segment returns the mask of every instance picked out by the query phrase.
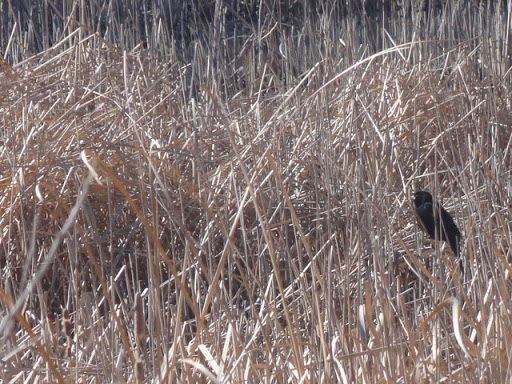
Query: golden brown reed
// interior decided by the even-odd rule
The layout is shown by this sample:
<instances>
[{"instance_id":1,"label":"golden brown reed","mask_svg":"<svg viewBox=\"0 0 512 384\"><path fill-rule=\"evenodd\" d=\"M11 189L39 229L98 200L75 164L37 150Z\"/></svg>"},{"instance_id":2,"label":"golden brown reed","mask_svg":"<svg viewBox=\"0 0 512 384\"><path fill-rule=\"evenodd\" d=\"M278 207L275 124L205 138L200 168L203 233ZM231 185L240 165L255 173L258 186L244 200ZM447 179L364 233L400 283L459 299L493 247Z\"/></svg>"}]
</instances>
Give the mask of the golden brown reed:
<instances>
[{"instance_id":1,"label":"golden brown reed","mask_svg":"<svg viewBox=\"0 0 512 384\"><path fill-rule=\"evenodd\" d=\"M210 24L198 18L186 47L165 28L144 37L132 29L124 43L112 44L112 30L102 36L89 23L72 18L60 40L34 56L12 44L7 56L19 59L3 62L0 126L0 226L1 380L7 382L147 382L350 383L472 381L502 382L508 379L512 322L510 317L512 146L510 44L497 9L458 9L449 1L442 14L434 7L412 13L412 26L381 19L380 40L372 38L368 23L362 37L355 33L355 20L334 12L304 14L297 30L269 3L259 25L251 22L240 2L226 2L211 15ZM467 273L462 277L449 250L430 246L416 226L408 195L417 188L430 190L453 216L464 233L462 252ZM246 29L238 34L227 21L236 10ZM64 337L52 325L61 316ZM112 24L121 34L123 23L114 16ZM453 19L458 37L445 24ZM403 13L415 7L405 2Z\"/></svg>"}]
</instances>

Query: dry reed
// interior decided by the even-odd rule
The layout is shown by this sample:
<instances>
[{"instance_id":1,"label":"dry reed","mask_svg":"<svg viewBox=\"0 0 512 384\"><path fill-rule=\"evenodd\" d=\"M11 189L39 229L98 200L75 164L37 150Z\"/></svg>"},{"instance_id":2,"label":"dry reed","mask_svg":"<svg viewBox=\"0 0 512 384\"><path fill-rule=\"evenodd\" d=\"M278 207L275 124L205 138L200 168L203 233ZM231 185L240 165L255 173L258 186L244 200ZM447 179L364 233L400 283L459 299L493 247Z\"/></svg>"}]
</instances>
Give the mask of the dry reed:
<instances>
[{"instance_id":1,"label":"dry reed","mask_svg":"<svg viewBox=\"0 0 512 384\"><path fill-rule=\"evenodd\" d=\"M377 3L374 9L361 1L333 2L260 1L105 2L77 1L48 2L31 12L29 3L4 9L0 45L3 49L0 148L0 282L1 382L84 382L255 383L510 382L511 298L512 134L510 58L510 2L427 2ZM417 229L409 199L413 189L429 189L454 216L463 233L464 276L447 247L432 246Z\"/></svg>"}]
</instances>

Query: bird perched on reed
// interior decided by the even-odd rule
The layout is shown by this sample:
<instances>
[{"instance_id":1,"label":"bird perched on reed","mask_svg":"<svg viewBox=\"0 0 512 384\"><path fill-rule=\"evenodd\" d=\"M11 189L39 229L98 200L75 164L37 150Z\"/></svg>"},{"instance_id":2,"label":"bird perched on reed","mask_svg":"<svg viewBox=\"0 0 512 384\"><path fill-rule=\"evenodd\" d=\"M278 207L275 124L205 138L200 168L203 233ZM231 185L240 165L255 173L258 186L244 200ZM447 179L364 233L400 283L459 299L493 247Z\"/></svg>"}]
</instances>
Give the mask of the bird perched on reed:
<instances>
[{"instance_id":1,"label":"bird perched on reed","mask_svg":"<svg viewBox=\"0 0 512 384\"><path fill-rule=\"evenodd\" d=\"M434 210L434 207L432 195L428 192L424 191L416 191L411 198L414 201L416 217L421 228L433 239L437 238L444 241L448 242L454 254L459 258L460 252L460 244L461 234L453 219L447 211L438 203ZM463 268L462 261L460 263L461 269Z\"/></svg>"}]
</instances>

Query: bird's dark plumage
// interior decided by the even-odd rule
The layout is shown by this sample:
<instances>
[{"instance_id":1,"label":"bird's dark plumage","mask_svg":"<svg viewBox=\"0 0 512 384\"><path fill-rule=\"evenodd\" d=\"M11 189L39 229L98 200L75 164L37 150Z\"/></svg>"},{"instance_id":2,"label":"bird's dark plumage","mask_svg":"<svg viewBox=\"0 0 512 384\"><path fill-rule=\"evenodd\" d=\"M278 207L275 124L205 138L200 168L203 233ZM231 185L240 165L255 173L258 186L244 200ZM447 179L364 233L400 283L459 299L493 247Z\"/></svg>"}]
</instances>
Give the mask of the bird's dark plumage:
<instances>
[{"instance_id":1,"label":"bird's dark plumage","mask_svg":"<svg viewBox=\"0 0 512 384\"><path fill-rule=\"evenodd\" d=\"M424 191L416 191L412 197L415 207L416 215L419 223L425 232L426 231L431 238L436 238L436 230L437 232L437 238L448 242L453 252L457 256L459 256L459 243L461 238L461 234L453 219L447 211L438 203L435 211L434 208L432 195L428 192Z\"/></svg>"}]
</instances>

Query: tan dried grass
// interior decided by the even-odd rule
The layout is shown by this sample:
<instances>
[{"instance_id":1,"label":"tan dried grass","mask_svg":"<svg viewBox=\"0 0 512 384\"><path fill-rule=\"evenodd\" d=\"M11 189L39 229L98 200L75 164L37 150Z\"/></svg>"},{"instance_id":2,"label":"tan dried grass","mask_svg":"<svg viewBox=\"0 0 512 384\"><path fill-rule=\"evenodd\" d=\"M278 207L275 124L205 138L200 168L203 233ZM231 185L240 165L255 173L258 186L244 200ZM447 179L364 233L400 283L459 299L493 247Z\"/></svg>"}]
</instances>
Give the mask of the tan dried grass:
<instances>
[{"instance_id":1,"label":"tan dried grass","mask_svg":"<svg viewBox=\"0 0 512 384\"><path fill-rule=\"evenodd\" d=\"M510 74L498 59L504 53L486 43L475 47L473 39L457 42L414 39L400 46L390 37L398 31L388 31L388 48L372 55L354 45L355 37L347 33L341 57L325 50L313 66L315 54L299 55L294 48L308 49L303 36L284 39L280 48L276 36L285 26L269 24L266 36L251 35L244 48L253 56L257 38L268 49L257 64L249 58L236 74L214 65L212 53L199 44L190 63L163 65L157 53L138 45L125 52L80 25L53 47L11 67L3 62L1 118L0 242L1 288L2 380L6 382L144 382L343 382L423 382L488 380L494 382L508 381L510 328L511 163ZM415 224L408 197L415 188L430 189L451 213L464 233L464 276L447 248L429 246ZM278 61L280 50L291 56L286 63ZM476 64L484 56L490 61Z\"/></svg>"}]
</instances>

